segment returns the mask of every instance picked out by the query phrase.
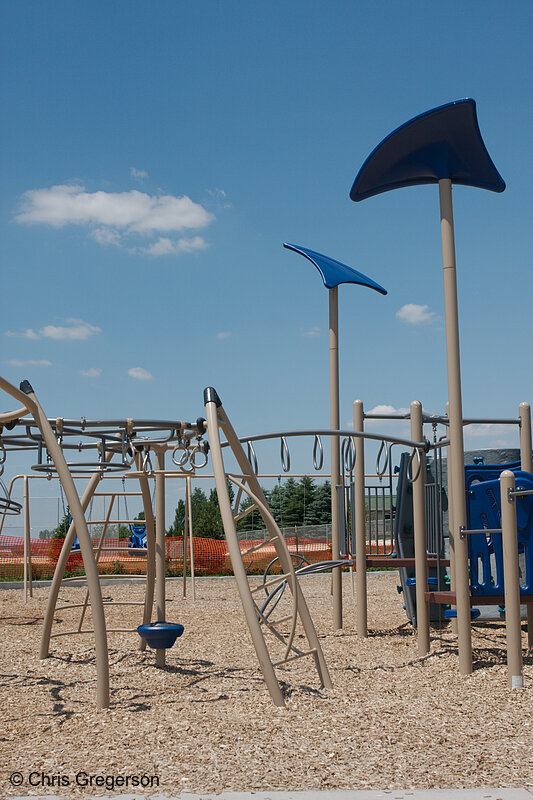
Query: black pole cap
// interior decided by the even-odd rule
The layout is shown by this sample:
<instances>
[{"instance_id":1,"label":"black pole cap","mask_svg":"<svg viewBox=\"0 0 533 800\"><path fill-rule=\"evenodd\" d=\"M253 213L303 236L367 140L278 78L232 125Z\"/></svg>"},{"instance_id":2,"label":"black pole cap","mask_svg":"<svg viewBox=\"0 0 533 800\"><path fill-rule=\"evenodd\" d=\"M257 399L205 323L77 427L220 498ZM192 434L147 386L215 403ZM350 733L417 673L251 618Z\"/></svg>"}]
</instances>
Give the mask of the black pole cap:
<instances>
[{"instance_id":1,"label":"black pole cap","mask_svg":"<svg viewBox=\"0 0 533 800\"><path fill-rule=\"evenodd\" d=\"M31 385L28 380L23 380L20 384L19 389L26 394L28 394L35 392L34 391Z\"/></svg>"},{"instance_id":2,"label":"black pole cap","mask_svg":"<svg viewBox=\"0 0 533 800\"><path fill-rule=\"evenodd\" d=\"M198 433L201 434L205 433L207 429L206 422L205 418L200 417L196 420L196 424L198 429Z\"/></svg>"},{"instance_id":3,"label":"black pole cap","mask_svg":"<svg viewBox=\"0 0 533 800\"><path fill-rule=\"evenodd\" d=\"M221 407L222 405L221 401L216 390L212 387L207 387L204 391L204 404L207 404L209 402L214 402L217 408Z\"/></svg>"}]
</instances>

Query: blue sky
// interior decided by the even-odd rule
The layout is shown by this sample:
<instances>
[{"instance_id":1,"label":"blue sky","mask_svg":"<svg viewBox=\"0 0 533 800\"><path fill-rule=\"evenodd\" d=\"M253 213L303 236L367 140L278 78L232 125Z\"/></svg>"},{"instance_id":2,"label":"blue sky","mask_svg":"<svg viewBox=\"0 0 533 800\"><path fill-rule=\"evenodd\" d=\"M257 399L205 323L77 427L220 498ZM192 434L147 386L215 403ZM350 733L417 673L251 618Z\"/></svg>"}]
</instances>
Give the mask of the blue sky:
<instances>
[{"instance_id":1,"label":"blue sky","mask_svg":"<svg viewBox=\"0 0 533 800\"><path fill-rule=\"evenodd\" d=\"M359 396L368 410L384 404L399 410L418 398L428 411L443 411L447 393L438 194L435 186L401 189L355 204L348 197L353 178L367 155L385 135L416 114L457 98L474 97L484 141L508 188L503 195L457 186L454 197L461 331L464 412L468 416L515 416L519 401L532 399L533 377L525 350L531 337L530 203L533 121L530 95L533 9L530 2L401 2L203 1L2 2L2 184L0 192L1 249L3 265L2 374L14 383L28 377L49 416L197 418L202 413L203 387L215 385L236 428L243 433L329 424L327 293L310 262L282 248L284 240L315 249L363 271L390 291L386 298L356 285L340 287L341 423L350 422L352 401ZM491 431L498 441L510 440L506 432ZM409 305L421 307L410 314L397 312ZM479 435L471 440L486 446L490 439Z\"/></svg>"}]
</instances>

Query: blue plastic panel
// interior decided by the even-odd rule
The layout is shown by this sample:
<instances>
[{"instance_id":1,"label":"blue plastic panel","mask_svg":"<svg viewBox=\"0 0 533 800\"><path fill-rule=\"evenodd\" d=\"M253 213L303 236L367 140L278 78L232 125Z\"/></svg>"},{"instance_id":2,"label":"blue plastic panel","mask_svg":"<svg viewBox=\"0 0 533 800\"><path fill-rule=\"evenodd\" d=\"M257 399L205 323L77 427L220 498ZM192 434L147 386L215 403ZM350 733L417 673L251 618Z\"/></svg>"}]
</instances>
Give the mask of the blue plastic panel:
<instances>
[{"instance_id":1,"label":"blue plastic panel","mask_svg":"<svg viewBox=\"0 0 533 800\"><path fill-rule=\"evenodd\" d=\"M338 261L309 249L284 242L283 246L288 249L301 254L314 264L320 273L326 288L330 289L344 283L351 283L366 286L384 295L388 291L368 277L354 269L345 265Z\"/></svg>"},{"instance_id":2,"label":"blue plastic panel","mask_svg":"<svg viewBox=\"0 0 533 800\"><path fill-rule=\"evenodd\" d=\"M483 141L478 124L475 100L464 99L435 108L410 120L388 135L373 151L363 164L354 182L350 194L351 200L358 201L394 189L407 186L435 183L442 179L450 179L454 183L501 192L505 190L505 184L490 157Z\"/></svg>"},{"instance_id":3,"label":"blue plastic panel","mask_svg":"<svg viewBox=\"0 0 533 800\"><path fill-rule=\"evenodd\" d=\"M481 482L491 480L499 479L501 472L505 470L509 470L515 473L521 471L521 465L520 461L516 461L504 464L488 465L483 464L465 465L465 484L467 491L473 483Z\"/></svg>"},{"instance_id":4,"label":"blue plastic panel","mask_svg":"<svg viewBox=\"0 0 533 800\"><path fill-rule=\"evenodd\" d=\"M501 534L479 534L468 534L468 544L470 564L471 595L499 595L504 594L502 538ZM467 506L467 524L469 529L489 528L501 528L501 503L499 478L471 484L466 494ZM518 547L521 566L521 593L528 594L533 593L533 495L516 498ZM533 474L516 470L515 474L516 488L533 489ZM506 466L499 465L496 469L501 472Z\"/></svg>"}]
</instances>

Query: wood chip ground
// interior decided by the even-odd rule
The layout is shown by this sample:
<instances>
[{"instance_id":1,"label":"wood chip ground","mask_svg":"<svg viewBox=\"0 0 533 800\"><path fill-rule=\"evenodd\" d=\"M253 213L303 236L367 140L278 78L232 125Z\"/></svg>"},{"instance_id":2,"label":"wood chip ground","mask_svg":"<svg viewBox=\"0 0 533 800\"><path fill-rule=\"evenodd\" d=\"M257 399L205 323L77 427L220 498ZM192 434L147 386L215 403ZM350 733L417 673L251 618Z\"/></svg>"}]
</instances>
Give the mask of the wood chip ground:
<instances>
[{"instance_id":1,"label":"wood chip ground","mask_svg":"<svg viewBox=\"0 0 533 800\"><path fill-rule=\"evenodd\" d=\"M157 775L161 793L279 790L420 788L494 786L533 788L533 656L524 653L524 690L510 690L507 685L504 624L496 621L476 625L473 638L475 669L468 677L459 676L456 643L450 629L432 632L431 655L422 658L417 655L416 639L396 590L396 573L369 575L369 638L362 640L355 635L355 605L348 575L344 576L344 631L333 630L329 576L308 576L302 582L335 686L333 691L320 690L312 659L301 659L277 671L286 693L286 710L274 708L260 674L233 579L201 579L196 584L196 600L184 599L180 582L168 583L167 620L185 624L185 634L167 654L167 668L156 669L153 651L139 652L137 634L109 634L112 705L107 711L95 710L95 660L91 635L53 638L50 657L39 661L38 648L48 589L38 588L25 606L21 590L0 591L1 651L0 797L21 794L61 794L57 787L11 789L7 778L14 771L70 776L69 797L83 796L88 790L72 785L72 776L81 771L96 775ZM140 607L120 606L106 610L109 627L133 627L140 623ZM120 601L143 600L142 585L103 586L103 597ZM86 594L83 588L64 588L61 601L81 602ZM72 628L77 611L59 611L62 627ZM95 794L108 791L92 787Z\"/></svg>"}]
</instances>

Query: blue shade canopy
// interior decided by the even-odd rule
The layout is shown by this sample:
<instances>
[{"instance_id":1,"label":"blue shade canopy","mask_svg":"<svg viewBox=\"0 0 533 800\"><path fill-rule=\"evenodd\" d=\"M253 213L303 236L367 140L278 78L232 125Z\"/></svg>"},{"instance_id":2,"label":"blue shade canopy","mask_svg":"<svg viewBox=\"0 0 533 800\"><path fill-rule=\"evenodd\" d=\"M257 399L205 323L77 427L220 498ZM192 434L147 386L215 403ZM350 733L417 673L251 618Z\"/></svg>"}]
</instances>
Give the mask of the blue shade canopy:
<instances>
[{"instance_id":1,"label":"blue shade canopy","mask_svg":"<svg viewBox=\"0 0 533 800\"><path fill-rule=\"evenodd\" d=\"M356 270L345 265L338 261L309 249L287 243L284 243L284 247L302 255L314 264L320 273L326 288L331 289L343 283L351 283L366 286L377 291L383 295L387 295L387 290L366 276Z\"/></svg>"},{"instance_id":2,"label":"blue shade canopy","mask_svg":"<svg viewBox=\"0 0 533 800\"><path fill-rule=\"evenodd\" d=\"M450 103L433 109L410 120L387 136L373 151L363 164L354 182L350 194L352 200L359 201L380 193L406 186L435 183L442 179L450 179L454 183L501 192L505 190L505 183L491 160L480 133L474 100L466 99Z\"/></svg>"}]
</instances>

